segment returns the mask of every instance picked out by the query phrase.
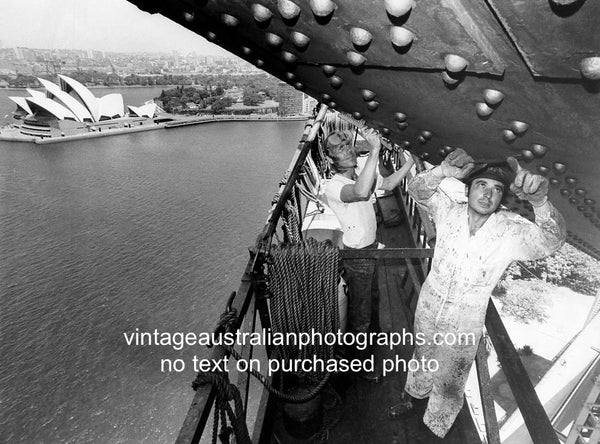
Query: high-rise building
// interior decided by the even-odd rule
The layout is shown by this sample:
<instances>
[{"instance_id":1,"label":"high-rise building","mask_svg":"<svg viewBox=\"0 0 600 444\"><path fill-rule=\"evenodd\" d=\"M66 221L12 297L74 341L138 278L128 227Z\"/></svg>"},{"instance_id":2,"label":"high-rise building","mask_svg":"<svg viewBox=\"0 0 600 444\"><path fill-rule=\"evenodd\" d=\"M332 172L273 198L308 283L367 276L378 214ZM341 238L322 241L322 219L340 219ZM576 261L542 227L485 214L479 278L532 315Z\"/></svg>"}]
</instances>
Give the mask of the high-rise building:
<instances>
[{"instance_id":1,"label":"high-rise building","mask_svg":"<svg viewBox=\"0 0 600 444\"><path fill-rule=\"evenodd\" d=\"M278 113L280 116L293 115L300 115L303 110L303 93L283 82L279 82L277 88L277 100L279 103Z\"/></svg>"},{"instance_id":2,"label":"high-rise building","mask_svg":"<svg viewBox=\"0 0 600 444\"><path fill-rule=\"evenodd\" d=\"M312 97L304 93L302 95L302 114L305 115L312 115L314 108L318 105L318 101Z\"/></svg>"}]
</instances>

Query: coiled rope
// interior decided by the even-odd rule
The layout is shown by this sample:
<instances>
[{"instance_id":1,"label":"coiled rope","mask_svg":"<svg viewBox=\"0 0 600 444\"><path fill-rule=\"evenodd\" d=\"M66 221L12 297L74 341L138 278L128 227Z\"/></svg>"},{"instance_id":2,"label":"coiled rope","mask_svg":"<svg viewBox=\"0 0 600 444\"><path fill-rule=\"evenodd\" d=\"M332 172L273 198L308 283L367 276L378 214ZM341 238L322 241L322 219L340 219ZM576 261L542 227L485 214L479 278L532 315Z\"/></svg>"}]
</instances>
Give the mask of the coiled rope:
<instances>
[{"instance_id":1,"label":"coiled rope","mask_svg":"<svg viewBox=\"0 0 600 444\"><path fill-rule=\"evenodd\" d=\"M272 330L278 332L293 332L297 333L314 331L323 335L329 332L336 332L339 328L339 315L337 297L339 250L329 242L319 242L311 238L302 242L276 245L271 248L268 272L268 285L271 296L270 301ZM292 344L279 346L279 354L284 360L305 359L315 357L326 360L334 357L334 345L316 344L309 344L301 349ZM320 380L324 375L316 371L314 375Z\"/></svg>"}]
</instances>

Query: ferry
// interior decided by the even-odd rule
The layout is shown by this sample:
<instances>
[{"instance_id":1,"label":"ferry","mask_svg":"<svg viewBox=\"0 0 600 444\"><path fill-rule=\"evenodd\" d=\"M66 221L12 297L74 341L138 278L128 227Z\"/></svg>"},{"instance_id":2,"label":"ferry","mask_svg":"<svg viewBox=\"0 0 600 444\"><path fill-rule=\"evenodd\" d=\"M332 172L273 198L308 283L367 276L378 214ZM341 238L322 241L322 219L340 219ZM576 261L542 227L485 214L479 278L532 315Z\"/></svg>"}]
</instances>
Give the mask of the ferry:
<instances>
[{"instance_id":1,"label":"ferry","mask_svg":"<svg viewBox=\"0 0 600 444\"><path fill-rule=\"evenodd\" d=\"M435 248L435 226L407 193L408 177L392 194L377 196L380 219L377 238L386 249L339 250L340 227L319 199L320 185L327 172L323 144L324 135L335 129L374 129L382 133L385 149L379 162L389 171L397 170L411 157L417 161L414 173L438 164L459 146L484 164L518 155L526 168L550 179L550 199L567 219L567 243L599 260L600 254L600 175L596 174L600 158L600 35L597 31L600 3L592 0L479 0L367 0L359 2L332 0L259 0L248 2L229 0L173 0L168 2L128 0L147 13L163 15L317 99L321 105L308 123L273 200L268 219L251 251L239 288L223 300L223 315L215 329L215 334L273 329L300 333L294 323L316 316L326 320L318 325L330 332L343 329L345 296L338 286L327 292L309 287L317 280L338 283L338 266L349 258L366 257L380 262L381 330L387 332L411 331L416 302ZM494 304L488 304L485 341L480 342L476 365L477 394L468 398L450 432L441 440L422 427L422 405L415 406L416 413L391 419L385 409L399 401L405 375L402 371L374 385L362 380L347 385L340 375L316 371L308 384L305 376L286 372L264 373L249 368L239 372L201 372L193 383L195 395L177 439L178 444L215 441L245 443L505 443L566 444L599 443L599 304L597 298L584 327L534 389ZM494 349L519 409L508 418L496 416L487 364L488 345ZM294 351L274 345L234 347L214 344L212 359L265 363ZM530 203L512 197L506 207L526 218L534 218ZM407 344L379 351L378 360L388 357L411 358L411 347ZM313 278L299 288L295 277L308 270ZM308 294L313 302L304 304L298 294Z\"/></svg>"}]
</instances>

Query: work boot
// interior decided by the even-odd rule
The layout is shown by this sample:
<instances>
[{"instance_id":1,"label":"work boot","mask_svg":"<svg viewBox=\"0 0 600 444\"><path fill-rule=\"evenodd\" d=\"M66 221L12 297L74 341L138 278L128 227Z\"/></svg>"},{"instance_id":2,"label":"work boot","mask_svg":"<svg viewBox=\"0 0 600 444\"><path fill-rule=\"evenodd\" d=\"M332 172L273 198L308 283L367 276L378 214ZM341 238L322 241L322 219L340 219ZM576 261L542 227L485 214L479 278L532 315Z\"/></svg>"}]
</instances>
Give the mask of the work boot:
<instances>
[{"instance_id":1,"label":"work boot","mask_svg":"<svg viewBox=\"0 0 600 444\"><path fill-rule=\"evenodd\" d=\"M404 417L413 412L415 404L414 399L407 393L403 391L400 397L399 402L393 405L388 408L388 418L395 419Z\"/></svg>"}]
</instances>

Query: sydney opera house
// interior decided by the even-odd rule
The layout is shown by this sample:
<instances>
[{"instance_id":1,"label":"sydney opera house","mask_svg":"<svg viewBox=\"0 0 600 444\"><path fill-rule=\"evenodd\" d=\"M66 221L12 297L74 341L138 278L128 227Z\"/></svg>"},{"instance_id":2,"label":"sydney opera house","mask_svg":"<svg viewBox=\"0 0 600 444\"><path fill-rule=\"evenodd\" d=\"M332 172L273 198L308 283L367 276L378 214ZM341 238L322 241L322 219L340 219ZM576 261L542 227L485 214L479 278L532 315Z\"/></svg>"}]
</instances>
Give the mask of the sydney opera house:
<instances>
[{"instance_id":1,"label":"sydney opera house","mask_svg":"<svg viewBox=\"0 0 600 444\"><path fill-rule=\"evenodd\" d=\"M122 94L108 94L102 97L95 97L92 92L78 81L63 75L59 75L59 85L44 79L38 78L46 92L28 89L29 97L8 97L18 106L15 115L23 121L19 126L21 135L39 137L43 138L68 136L91 132L100 132L114 129L155 124L154 118L157 110L156 104L152 103L141 106L128 106L126 114Z\"/></svg>"}]
</instances>

